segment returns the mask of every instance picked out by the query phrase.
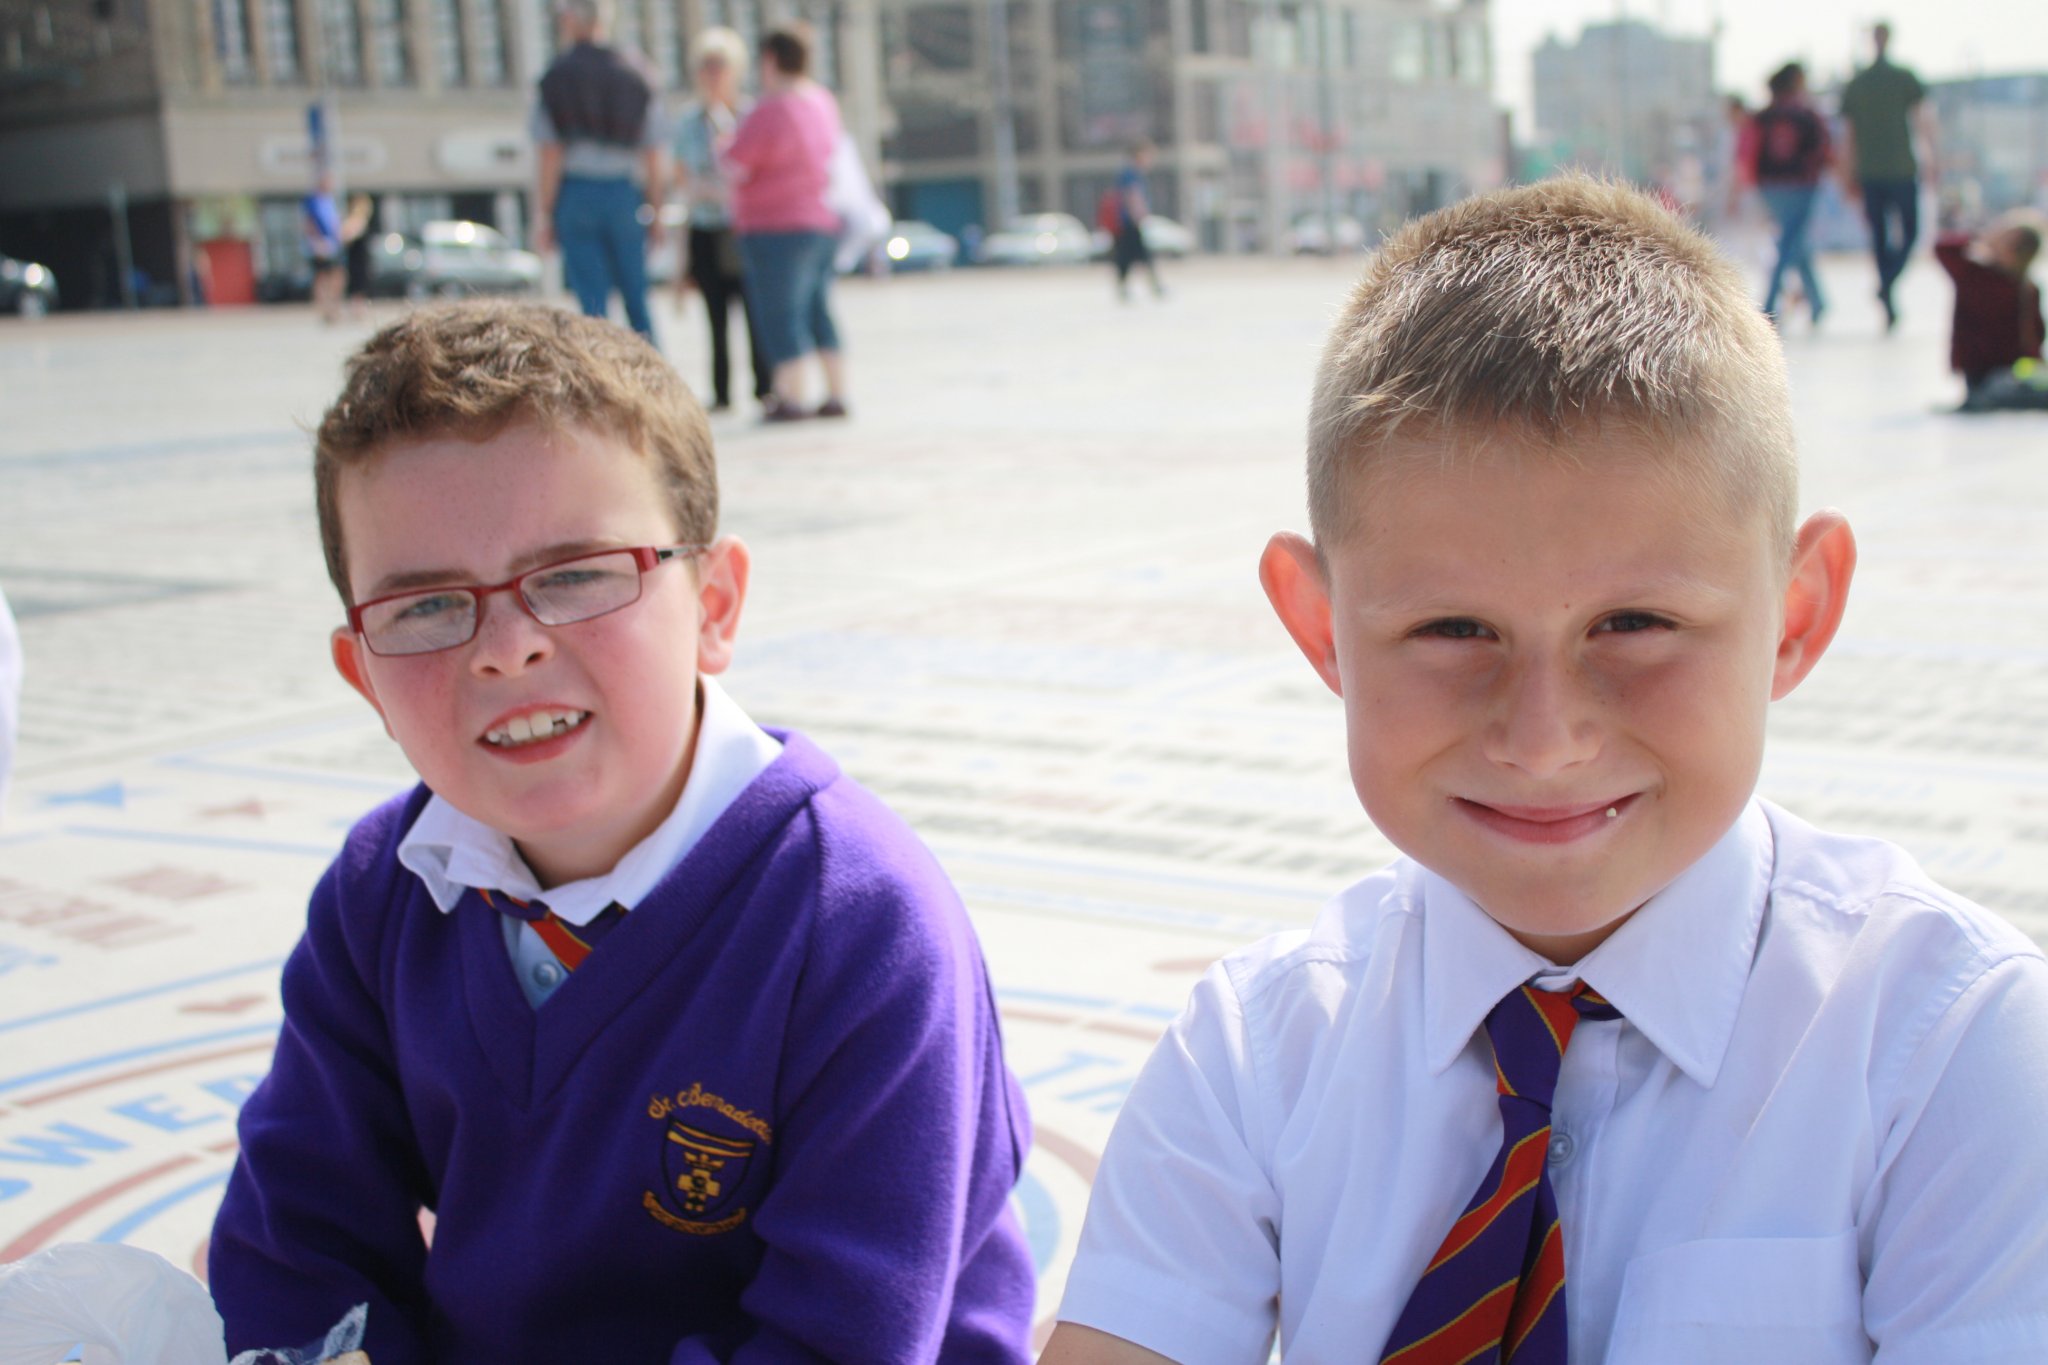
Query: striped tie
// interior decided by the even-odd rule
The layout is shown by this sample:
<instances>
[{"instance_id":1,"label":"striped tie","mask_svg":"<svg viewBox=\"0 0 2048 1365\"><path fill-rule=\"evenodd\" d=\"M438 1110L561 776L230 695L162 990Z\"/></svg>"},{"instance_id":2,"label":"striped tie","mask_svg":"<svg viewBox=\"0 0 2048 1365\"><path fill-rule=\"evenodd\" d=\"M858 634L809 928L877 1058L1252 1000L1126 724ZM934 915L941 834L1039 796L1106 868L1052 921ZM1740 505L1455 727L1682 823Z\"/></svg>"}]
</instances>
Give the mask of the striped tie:
<instances>
[{"instance_id":1,"label":"striped tie","mask_svg":"<svg viewBox=\"0 0 2048 1365\"><path fill-rule=\"evenodd\" d=\"M594 949L600 939L620 923L628 912L627 908L616 902L611 903L586 926L574 926L563 920L543 903L521 900L506 893L479 889L478 893L485 903L500 912L530 925L566 971L574 971Z\"/></svg>"},{"instance_id":2,"label":"striped tie","mask_svg":"<svg viewBox=\"0 0 2048 1365\"><path fill-rule=\"evenodd\" d=\"M1616 1019L1620 1013L1582 983L1569 993L1545 991L1524 984L1490 1011L1485 1026L1495 1054L1498 1101L1503 1121L1502 1146L1474 1196L1423 1273L1380 1357L1381 1365L1566 1365L1567 1345L1562 1234L1547 1162L1553 1098L1563 1054L1579 1018Z\"/></svg>"}]
</instances>

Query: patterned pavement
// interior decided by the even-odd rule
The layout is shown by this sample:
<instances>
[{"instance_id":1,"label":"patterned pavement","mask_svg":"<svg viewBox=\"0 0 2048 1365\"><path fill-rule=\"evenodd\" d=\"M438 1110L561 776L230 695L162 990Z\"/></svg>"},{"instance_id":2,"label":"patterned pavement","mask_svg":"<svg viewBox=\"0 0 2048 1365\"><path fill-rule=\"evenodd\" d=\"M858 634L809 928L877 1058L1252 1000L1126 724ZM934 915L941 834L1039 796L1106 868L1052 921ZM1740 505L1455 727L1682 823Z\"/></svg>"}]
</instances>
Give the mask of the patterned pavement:
<instances>
[{"instance_id":1,"label":"patterned pavement","mask_svg":"<svg viewBox=\"0 0 2048 1365\"><path fill-rule=\"evenodd\" d=\"M1138 1066L1203 965L1235 944L1309 919L1324 896L1390 856L1349 794L1338 711L1267 613L1253 565L1271 530L1302 525L1298 448L1313 358L1355 262L1214 262L1169 267L1170 299L1119 307L1098 271L982 272L848 284L839 297L855 370L853 422L764 429L736 417L717 427L728 527L755 548L755 583L729 688L760 721L804 728L912 821L957 879L982 934L1040 1137L1017 1198L1041 1263L1043 1312L1055 1305L1100 1146ZM278 1021L277 967L298 934L307 892L356 814L408 782L401 756L326 665L325 635L339 616L316 549L306 438L362 325L323 331L303 310L64 318L0 327L0 581L20 617L29 672L14 789L0 821L0 1263L60 1240L129 1241L196 1267L232 1154L234 1109L263 1070ZM1813 819L1903 842L1938 876L2048 940L2048 450L2038 418L1946 416L1945 283L1919 263L1900 334L1881 336L1860 261L1839 261L1826 332L1788 334L1810 505L1842 506L1860 533L1864 560L1843 635L1814 679L1774 712L1764 792ZM670 313L664 341L687 379L706 373L700 318Z\"/></svg>"}]
</instances>

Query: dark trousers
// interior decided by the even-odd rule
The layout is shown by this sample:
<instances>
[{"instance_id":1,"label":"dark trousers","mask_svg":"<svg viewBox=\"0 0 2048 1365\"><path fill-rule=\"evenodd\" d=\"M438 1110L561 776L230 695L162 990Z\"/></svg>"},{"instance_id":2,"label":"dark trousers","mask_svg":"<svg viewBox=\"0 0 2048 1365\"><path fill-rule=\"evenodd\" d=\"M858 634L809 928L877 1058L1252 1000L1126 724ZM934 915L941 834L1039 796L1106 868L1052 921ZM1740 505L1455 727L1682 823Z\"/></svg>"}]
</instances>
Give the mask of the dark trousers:
<instances>
[{"instance_id":1,"label":"dark trousers","mask_svg":"<svg viewBox=\"0 0 2048 1365\"><path fill-rule=\"evenodd\" d=\"M1879 293L1887 296L1905 266L1918 235L1918 188L1915 180L1865 180L1861 186L1864 209L1879 277Z\"/></svg>"},{"instance_id":2,"label":"dark trousers","mask_svg":"<svg viewBox=\"0 0 2048 1365\"><path fill-rule=\"evenodd\" d=\"M1138 225L1125 219L1120 225L1114 237L1112 256L1119 291L1126 289L1129 275L1133 268L1142 266L1148 274L1155 292L1159 291L1160 283L1154 259Z\"/></svg>"},{"instance_id":3,"label":"dark trousers","mask_svg":"<svg viewBox=\"0 0 2048 1365\"><path fill-rule=\"evenodd\" d=\"M754 396L761 399L772 391L772 367L764 355L749 305L743 276L738 268L739 254L733 230L691 227L688 240L689 275L703 296L708 316L712 354L712 393L717 406L731 405L729 326L731 305L737 300L747 327Z\"/></svg>"}]
</instances>

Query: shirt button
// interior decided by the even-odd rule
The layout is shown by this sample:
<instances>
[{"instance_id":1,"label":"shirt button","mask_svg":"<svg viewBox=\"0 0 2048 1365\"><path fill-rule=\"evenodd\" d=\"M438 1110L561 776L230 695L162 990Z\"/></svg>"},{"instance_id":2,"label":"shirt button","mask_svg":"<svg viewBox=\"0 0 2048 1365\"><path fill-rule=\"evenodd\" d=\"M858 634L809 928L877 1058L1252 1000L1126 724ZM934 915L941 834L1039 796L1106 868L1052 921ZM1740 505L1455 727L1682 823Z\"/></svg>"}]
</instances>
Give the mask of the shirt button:
<instances>
[{"instance_id":1,"label":"shirt button","mask_svg":"<svg viewBox=\"0 0 2048 1365\"><path fill-rule=\"evenodd\" d=\"M561 982L565 974L564 970L559 963L552 961L544 961L534 965L531 972L531 978L538 987L544 991L550 991Z\"/></svg>"},{"instance_id":2,"label":"shirt button","mask_svg":"<svg viewBox=\"0 0 2048 1365\"><path fill-rule=\"evenodd\" d=\"M1554 1131L1548 1145L1548 1159L1550 1164L1554 1166L1566 1164L1572 1159L1576 1149L1575 1139L1568 1133Z\"/></svg>"}]
</instances>

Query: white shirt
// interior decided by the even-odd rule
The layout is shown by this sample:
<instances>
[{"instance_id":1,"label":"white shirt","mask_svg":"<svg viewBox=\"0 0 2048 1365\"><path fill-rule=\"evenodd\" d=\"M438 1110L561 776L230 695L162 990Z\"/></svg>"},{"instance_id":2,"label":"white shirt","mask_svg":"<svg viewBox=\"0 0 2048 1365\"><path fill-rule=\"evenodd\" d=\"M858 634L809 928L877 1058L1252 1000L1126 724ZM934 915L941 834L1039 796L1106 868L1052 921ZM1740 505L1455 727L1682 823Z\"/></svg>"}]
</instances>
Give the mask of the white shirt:
<instances>
[{"instance_id":1,"label":"white shirt","mask_svg":"<svg viewBox=\"0 0 2048 1365\"><path fill-rule=\"evenodd\" d=\"M781 744L755 725L712 677L700 677L700 718L691 769L674 809L654 831L628 851L608 873L543 890L508 836L470 817L436 795L430 798L398 847L398 860L421 879L441 912L451 912L469 887L502 892L522 900L541 899L556 916L574 926L585 926L613 903L635 907L690 851L730 805L781 752ZM506 915L503 926L518 981L530 1004L538 1007L566 977L565 969L531 926Z\"/></svg>"},{"instance_id":2,"label":"white shirt","mask_svg":"<svg viewBox=\"0 0 2048 1365\"><path fill-rule=\"evenodd\" d=\"M1107 1331L1189 1365L1260 1365L1276 1325L1289 1363L1374 1361L1418 1278L1495 1155L1501 1130L1484 1015L1520 982L1558 987L1580 976L1621 1010L1623 1021L1580 1021L1561 1065L1550 1159L1565 1238L1570 1357L1574 1365L1951 1365L2048 1361L2048 960L2010 925L1931 884L1902 850L1878 841L1830 836L1757 801L1719 844L1568 972L1521 946L1451 885L1406 859L1340 894L1309 931L1274 937L1213 967L1152 1056L1122 1111L1100 1168L1060 1318Z\"/></svg>"}]
</instances>

